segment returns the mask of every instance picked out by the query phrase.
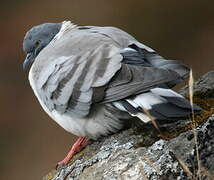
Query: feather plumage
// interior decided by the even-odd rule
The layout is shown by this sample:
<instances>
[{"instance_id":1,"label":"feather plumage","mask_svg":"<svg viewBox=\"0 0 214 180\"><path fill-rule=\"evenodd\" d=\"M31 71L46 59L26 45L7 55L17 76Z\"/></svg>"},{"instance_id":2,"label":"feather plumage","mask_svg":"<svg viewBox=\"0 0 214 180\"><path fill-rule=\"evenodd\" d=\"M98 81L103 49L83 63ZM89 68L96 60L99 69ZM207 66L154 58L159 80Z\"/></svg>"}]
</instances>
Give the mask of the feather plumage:
<instances>
[{"instance_id":1,"label":"feather plumage","mask_svg":"<svg viewBox=\"0 0 214 180\"><path fill-rule=\"evenodd\" d=\"M167 119L184 115L185 116L190 113L189 102L170 90L160 88L169 88L182 81L188 76L189 68L179 61L171 60L167 60L160 56L152 49L139 42L133 37L127 33L117 28L109 27L77 26L66 22L63 29L56 36L39 54L36 58L31 68L29 78L32 87L44 110L57 122L68 131L79 136L86 136L93 139L120 130L128 124L132 124L133 117L138 118L145 122L150 122L142 108L150 110L151 114L157 119ZM171 102L171 113L167 113L168 106ZM130 118L131 123L127 123Z\"/></svg>"}]
</instances>

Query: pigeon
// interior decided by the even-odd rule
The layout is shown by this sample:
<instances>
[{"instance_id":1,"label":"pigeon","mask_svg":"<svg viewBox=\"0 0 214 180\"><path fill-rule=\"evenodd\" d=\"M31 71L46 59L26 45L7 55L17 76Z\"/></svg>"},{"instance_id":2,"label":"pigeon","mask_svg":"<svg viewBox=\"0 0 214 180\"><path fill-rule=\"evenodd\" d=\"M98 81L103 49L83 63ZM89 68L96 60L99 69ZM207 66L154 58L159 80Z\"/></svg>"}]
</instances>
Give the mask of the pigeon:
<instances>
[{"instance_id":1,"label":"pigeon","mask_svg":"<svg viewBox=\"0 0 214 180\"><path fill-rule=\"evenodd\" d=\"M45 112L56 122L67 131L79 137L65 158L57 164L67 164L77 151L88 144L92 140L96 140L101 137L110 135L137 124L142 124L149 123L153 120L164 122L178 120L182 117L188 117L192 111L192 107L196 113L202 111L198 105L191 106L189 101L179 94L171 89L177 84L185 80L189 75L190 69L180 61L174 60L168 60L159 55L156 51L149 47L138 41L132 36L119 28L113 27L85 26L79 26L69 21L64 21L59 23L45 23L33 27L26 33L23 43L23 50L27 54L23 64L23 69L29 69L28 78L34 93Z\"/></svg>"}]
</instances>

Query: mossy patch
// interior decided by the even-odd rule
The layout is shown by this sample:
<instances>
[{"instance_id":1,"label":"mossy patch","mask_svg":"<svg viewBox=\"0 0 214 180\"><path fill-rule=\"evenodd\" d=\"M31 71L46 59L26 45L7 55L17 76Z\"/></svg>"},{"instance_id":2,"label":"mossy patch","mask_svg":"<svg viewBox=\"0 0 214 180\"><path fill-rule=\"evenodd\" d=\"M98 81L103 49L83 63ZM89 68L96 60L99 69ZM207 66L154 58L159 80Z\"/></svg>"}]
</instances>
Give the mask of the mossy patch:
<instances>
[{"instance_id":1,"label":"mossy patch","mask_svg":"<svg viewBox=\"0 0 214 180\"><path fill-rule=\"evenodd\" d=\"M177 137L179 134L186 131L194 128L195 125L196 127L203 123L213 114L214 114L214 98L207 98L207 95L205 98L203 91L201 94L199 91L194 95L193 100L194 104L196 104L199 106L203 109L201 113L196 115L195 114L193 119L193 117L189 117L189 119L190 123L180 128L176 131L172 133L164 133L160 135L163 137L164 140L164 137L169 139Z\"/></svg>"},{"instance_id":2,"label":"mossy patch","mask_svg":"<svg viewBox=\"0 0 214 180\"><path fill-rule=\"evenodd\" d=\"M214 89L208 89L205 91L198 91L194 92L194 96L202 99L206 98L209 99L209 98L212 99L214 98Z\"/></svg>"},{"instance_id":3,"label":"mossy patch","mask_svg":"<svg viewBox=\"0 0 214 180\"><path fill-rule=\"evenodd\" d=\"M57 171L53 169L52 171L47 174L47 175L42 178L42 180L50 180L54 178L57 172Z\"/></svg>"}]
</instances>

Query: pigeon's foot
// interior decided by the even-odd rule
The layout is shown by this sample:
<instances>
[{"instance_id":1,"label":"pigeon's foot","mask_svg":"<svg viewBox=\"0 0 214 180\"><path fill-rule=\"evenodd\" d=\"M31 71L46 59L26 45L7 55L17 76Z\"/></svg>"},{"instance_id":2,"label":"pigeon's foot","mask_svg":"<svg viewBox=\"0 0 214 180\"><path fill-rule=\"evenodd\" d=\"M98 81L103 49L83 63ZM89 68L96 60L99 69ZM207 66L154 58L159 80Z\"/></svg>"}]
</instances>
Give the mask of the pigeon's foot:
<instances>
[{"instance_id":1,"label":"pigeon's foot","mask_svg":"<svg viewBox=\"0 0 214 180\"><path fill-rule=\"evenodd\" d=\"M75 142L70 150L66 156L62 161L58 162L56 168L60 166L66 165L74 155L84 147L89 144L90 144L90 140L89 142L85 137L79 137L76 142Z\"/></svg>"}]
</instances>

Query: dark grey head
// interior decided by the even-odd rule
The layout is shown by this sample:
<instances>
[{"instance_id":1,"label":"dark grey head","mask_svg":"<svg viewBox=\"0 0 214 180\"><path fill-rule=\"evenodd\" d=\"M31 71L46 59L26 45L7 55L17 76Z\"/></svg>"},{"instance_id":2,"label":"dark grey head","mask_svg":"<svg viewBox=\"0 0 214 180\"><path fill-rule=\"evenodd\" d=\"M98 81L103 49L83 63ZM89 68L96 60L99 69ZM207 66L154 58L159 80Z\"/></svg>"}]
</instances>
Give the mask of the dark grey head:
<instances>
[{"instance_id":1,"label":"dark grey head","mask_svg":"<svg viewBox=\"0 0 214 180\"><path fill-rule=\"evenodd\" d=\"M23 68L25 69L32 64L36 57L43 48L47 46L57 33L59 32L62 25L62 23L47 23L43 24L35 26L29 30L26 34L24 38L23 45L23 49L24 51L27 55L25 60L23 64Z\"/></svg>"}]
</instances>

